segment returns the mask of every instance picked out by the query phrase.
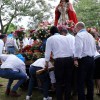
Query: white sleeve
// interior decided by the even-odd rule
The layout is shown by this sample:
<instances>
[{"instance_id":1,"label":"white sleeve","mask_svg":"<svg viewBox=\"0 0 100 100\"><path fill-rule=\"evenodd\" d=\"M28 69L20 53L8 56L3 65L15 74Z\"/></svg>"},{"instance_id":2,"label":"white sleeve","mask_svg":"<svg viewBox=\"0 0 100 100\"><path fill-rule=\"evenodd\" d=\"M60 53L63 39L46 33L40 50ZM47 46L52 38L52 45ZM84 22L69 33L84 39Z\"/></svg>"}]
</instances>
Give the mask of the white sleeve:
<instances>
[{"instance_id":1,"label":"white sleeve","mask_svg":"<svg viewBox=\"0 0 100 100\"><path fill-rule=\"evenodd\" d=\"M46 44L45 56L45 60L48 61L50 60L51 50L52 52L51 43L51 42L48 38Z\"/></svg>"},{"instance_id":2,"label":"white sleeve","mask_svg":"<svg viewBox=\"0 0 100 100\"><path fill-rule=\"evenodd\" d=\"M14 45L17 50L18 50L18 46L15 38L14 41Z\"/></svg>"}]
</instances>

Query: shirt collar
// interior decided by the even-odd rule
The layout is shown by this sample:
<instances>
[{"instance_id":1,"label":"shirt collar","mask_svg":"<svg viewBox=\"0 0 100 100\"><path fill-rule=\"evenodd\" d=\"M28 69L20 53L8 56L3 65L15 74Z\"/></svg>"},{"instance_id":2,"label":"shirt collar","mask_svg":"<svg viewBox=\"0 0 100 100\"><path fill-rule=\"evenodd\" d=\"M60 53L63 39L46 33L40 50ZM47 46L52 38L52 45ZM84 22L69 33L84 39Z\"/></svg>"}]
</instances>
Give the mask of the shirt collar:
<instances>
[{"instance_id":1,"label":"shirt collar","mask_svg":"<svg viewBox=\"0 0 100 100\"><path fill-rule=\"evenodd\" d=\"M86 29L82 29L77 33L86 31Z\"/></svg>"},{"instance_id":2,"label":"shirt collar","mask_svg":"<svg viewBox=\"0 0 100 100\"><path fill-rule=\"evenodd\" d=\"M59 33L55 33L54 35L61 35Z\"/></svg>"}]
</instances>

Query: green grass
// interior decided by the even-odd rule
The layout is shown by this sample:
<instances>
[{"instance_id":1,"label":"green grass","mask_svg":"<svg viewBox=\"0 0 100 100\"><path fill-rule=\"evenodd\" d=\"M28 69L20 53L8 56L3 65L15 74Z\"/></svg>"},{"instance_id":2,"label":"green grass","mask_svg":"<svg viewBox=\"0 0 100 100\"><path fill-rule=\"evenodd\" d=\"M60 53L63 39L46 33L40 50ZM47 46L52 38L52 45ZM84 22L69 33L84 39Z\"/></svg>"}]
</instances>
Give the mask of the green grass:
<instances>
[{"instance_id":1,"label":"green grass","mask_svg":"<svg viewBox=\"0 0 100 100\"><path fill-rule=\"evenodd\" d=\"M0 84L4 84L2 85L4 86L0 87L0 100L25 100L26 94L27 94L27 90L25 90L19 89L18 91L21 95L22 96L17 98L15 97L7 96L5 95L5 91L7 83L7 80L2 78L0 78ZM33 91L32 100L43 100L42 93L38 90L34 89ZM100 100L100 97L99 97L95 95L94 94L94 100ZM53 96L53 100L57 100L55 98L55 95L53 94L50 95ZM71 100L77 100L77 97L73 97L73 99ZM95 94L96 94L96 88L95 90ZM15 80L13 84L16 82Z\"/></svg>"}]
</instances>

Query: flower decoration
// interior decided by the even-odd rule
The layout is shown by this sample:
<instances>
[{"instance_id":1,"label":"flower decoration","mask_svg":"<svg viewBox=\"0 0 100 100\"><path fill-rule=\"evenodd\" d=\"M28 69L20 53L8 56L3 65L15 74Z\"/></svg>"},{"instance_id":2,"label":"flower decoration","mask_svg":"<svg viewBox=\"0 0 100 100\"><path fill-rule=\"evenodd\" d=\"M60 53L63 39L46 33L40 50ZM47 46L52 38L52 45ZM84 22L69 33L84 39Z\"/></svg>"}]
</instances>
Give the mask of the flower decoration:
<instances>
[{"instance_id":1,"label":"flower decoration","mask_svg":"<svg viewBox=\"0 0 100 100\"><path fill-rule=\"evenodd\" d=\"M64 25L60 24L57 26L59 31L63 30L61 29L67 29L69 32L73 32L75 24L72 20L66 20L66 23Z\"/></svg>"},{"instance_id":2,"label":"flower decoration","mask_svg":"<svg viewBox=\"0 0 100 100\"><path fill-rule=\"evenodd\" d=\"M32 46L30 50L33 52L40 52L40 48L42 44L41 40L40 42L36 41Z\"/></svg>"},{"instance_id":3,"label":"flower decoration","mask_svg":"<svg viewBox=\"0 0 100 100\"><path fill-rule=\"evenodd\" d=\"M17 30L13 33L15 37L19 39L21 42L23 38L25 33L24 30L26 29L23 28L19 28L21 29Z\"/></svg>"},{"instance_id":4,"label":"flower decoration","mask_svg":"<svg viewBox=\"0 0 100 100\"><path fill-rule=\"evenodd\" d=\"M31 50L30 51L31 45L28 45L26 46L22 49L22 52L30 52Z\"/></svg>"}]
</instances>

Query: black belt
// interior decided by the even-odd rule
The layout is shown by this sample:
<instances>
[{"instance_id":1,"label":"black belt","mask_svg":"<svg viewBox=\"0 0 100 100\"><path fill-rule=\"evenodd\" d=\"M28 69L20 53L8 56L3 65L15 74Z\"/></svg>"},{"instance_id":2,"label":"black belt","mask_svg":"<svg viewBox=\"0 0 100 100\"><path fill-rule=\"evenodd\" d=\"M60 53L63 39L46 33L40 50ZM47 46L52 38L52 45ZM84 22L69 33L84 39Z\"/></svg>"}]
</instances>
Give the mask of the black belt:
<instances>
[{"instance_id":1,"label":"black belt","mask_svg":"<svg viewBox=\"0 0 100 100\"><path fill-rule=\"evenodd\" d=\"M94 56L84 56L86 57L81 57L84 58L94 58Z\"/></svg>"},{"instance_id":2,"label":"black belt","mask_svg":"<svg viewBox=\"0 0 100 100\"><path fill-rule=\"evenodd\" d=\"M0 70L13 70L10 68L0 68Z\"/></svg>"},{"instance_id":3,"label":"black belt","mask_svg":"<svg viewBox=\"0 0 100 100\"><path fill-rule=\"evenodd\" d=\"M8 46L8 48L13 48L15 46Z\"/></svg>"},{"instance_id":4,"label":"black belt","mask_svg":"<svg viewBox=\"0 0 100 100\"><path fill-rule=\"evenodd\" d=\"M67 59L65 58L69 59L74 57L71 56L70 57L66 57L56 58L53 60L62 59Z\"/></svg>"}]
</instances>

